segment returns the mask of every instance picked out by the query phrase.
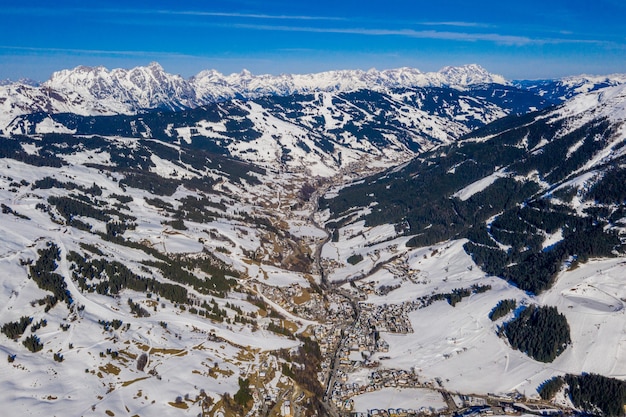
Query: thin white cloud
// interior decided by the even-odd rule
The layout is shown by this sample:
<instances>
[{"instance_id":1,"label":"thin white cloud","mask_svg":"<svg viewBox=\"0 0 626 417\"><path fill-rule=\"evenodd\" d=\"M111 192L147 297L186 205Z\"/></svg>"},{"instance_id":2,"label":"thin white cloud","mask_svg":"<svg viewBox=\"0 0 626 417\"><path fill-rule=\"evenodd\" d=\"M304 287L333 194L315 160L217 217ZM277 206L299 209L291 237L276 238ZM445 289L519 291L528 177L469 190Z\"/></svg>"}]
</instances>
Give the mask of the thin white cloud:
<instances>
[{"instance_id":1,"label":"thin white cloud","mask_svg":"<svg viewBox=\"0 0 626 417\"><path fill-rule=\"evenodd\" d=\"M457 27L480 28L492 28L495 26L490 24L475 22L451 21L429 21L425 22L418 22L418 24L426 26L444 26Z\"/></svg>"},{"instance_id":2,"label":"thin white cloud","mask_svg":"<svg viewBox=\"0 0 626 417\"><path fill-rule=\"evenodd\" d=\"M376 20L330 16L270 14L260 13L222 12L192 10L113 8L66 8L44 7L31 8L19 7L0 8L0 14L23 14L44 16L55 15L70 15L80 13L98 15L100 19L105 14L115 22L129 25L166 26L206 26L274 31L349 34L372 36L398 36L410 38L435 39L468 42L483 41L506 45L553 44L592 44L605 47L622 49L626 47L622 42L603 40L587 39L570 39L566 37L574 33L564 30L556 33L565 37L536 37L496 33L472 32L468 29L481 29L496 28L496 26L480 22L462 21L432 21L414 22L413 25L467 28L467 31L363 28L319 27L288 25L272 25L270 21L287 21L350 22L370 25L381 22ZM164 16L233 18L236 23L228 23L198 19L194 21L180 21L173 19L169 21L150 21L150 19L131 19L131 16ZM268 24L245 23L241 19L266 20ZM408 22L385 22L399 26ZM116 51L121 54L125 51Z\"/></svg>"},{"instance_id":3,"label":"thin white cloud","mask_svg":"<svg viewBox=\"0 0 626 417\"><path fill-rule=\"evenodd\" d=\"M534 38L526 36L509 35L494 33L476 33L449 31L402 29L380 29L358 28L330 28L295 26L241 24L233 24L228 27L256 30L274 31L348 34L371 36L397 36L409 38L432 39L471 42L483 41L506 45L512 45L521 46L525 45L570 44L584 44L608 47L615 47L624 48L625 45L603 40L589 39L549 38Z\"/></svg>"},{"instance_id":4,"label":"thin white cloud","mask_svg":"<svg viewBox=\"0 0 626 417\"><path fill-rule=\"evenodd\" d=\"M274 15L266 14L244 13L220 12L190 11L157 10L156 10L152 11L148 11L142 12L148 14L155 14L174 15L206 17L227 17L244 18L257 19L280 20L306 20L339 21L347 20L345 18L326 16L300 15Z\"/></svg>"},{"instance_id":5,"label":"thin white cloud","mask_svg":"<svg viewBox=\"0 0 626 417\"><path fill-rule=\"evenodd\" d=\"M70 15L78 13L101 15L102 13L117 15L157 15L180 16L205 17L224 17L267 20L292 20L315 21L343 21L348 19L339 17L329 16L307 15L278 15L259 13L217 12L208 11L188 10L150 9L116 8L65 8L45 7L29 8L13 7L11 8L0 8L0 14L22 14L43 16L56 15Z\"/></svg>"},{"instance_id":6,"label":"thin white cloud","mask_svg":"<svg viewBox=\"0 0 626 417\"><path fill-rule=\"evenodd\" d=\"M88 55L111 56L144 57L157 57L180 58L191 58L196 56L187 54L159 51L122 50L83 49L69 48L39 47L28 47L4 45L0 45L0 50L11 51L18 53L30 53L65 54Z\"/></svg>"},{"instance_id":7,"label":"thin white cloud","mask_svg":"<svg viewBox=\"0 0 626 417\"><path fill-rule=\"evenodd\" d=\"M301 32L324 33L350 34L372 36L397 36L413 38L434 39L465 41L487 41L505 44L526 45L524 44L537 43L530 38L521 36L504 35L489 33L472 33L445 31L439 31L431 30L419 31L411 29L376 29L354 28L325 28L290 26L262 25L240 24L234 25L234 27L245 29L276 31Z\"/></svg>"}]
</instances>

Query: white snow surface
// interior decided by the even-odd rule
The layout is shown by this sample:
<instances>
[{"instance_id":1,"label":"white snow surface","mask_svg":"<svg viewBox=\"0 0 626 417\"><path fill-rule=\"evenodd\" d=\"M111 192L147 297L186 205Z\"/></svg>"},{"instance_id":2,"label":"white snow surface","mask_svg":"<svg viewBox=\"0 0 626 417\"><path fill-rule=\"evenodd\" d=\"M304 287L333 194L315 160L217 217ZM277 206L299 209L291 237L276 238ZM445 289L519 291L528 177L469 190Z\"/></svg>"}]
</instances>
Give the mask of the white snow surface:
<instances>
[{"instance_id":1,"label":"white snow surface","mask_svg":"<svg viewBox=\"0 0 626 417\"><path fill-rule=\"evenodd\" d=\"M619 122L626 119L626 84L608 87L588 93L579 95L568 101L553 113L552 117L568 117L579 116L581 119L577 125L581 125L591 119L598 119L606 117L615 122Z\"/></svg>"},{"instance_id":2,"label":"white snow surface","mask_svg":"<svg viewBox=\"0 0 626 417\"><path fill-rule=\"evenodd\" d=\"M453 197L458 197L461 201L465 201L470 198L474 195L482 191L494 183L498 179L507 177L505 170L500 170L490 175L472 183L457 192L453 194Z\"/></svg>"},{"instance_id":3,"label":"white snow surface","mask_svg":"<svg viewBox=\"0 0 626 417\"><path fill-rule=\"evenodd\" d=\"M440 411L446 409L447 407L441 393L433 390L423 389L385 388L379 391L358 395L354 397L354 412L367 412L368 410L409 409L416 411L423 409L430 411Z\"/></svg>"}]
</instances>

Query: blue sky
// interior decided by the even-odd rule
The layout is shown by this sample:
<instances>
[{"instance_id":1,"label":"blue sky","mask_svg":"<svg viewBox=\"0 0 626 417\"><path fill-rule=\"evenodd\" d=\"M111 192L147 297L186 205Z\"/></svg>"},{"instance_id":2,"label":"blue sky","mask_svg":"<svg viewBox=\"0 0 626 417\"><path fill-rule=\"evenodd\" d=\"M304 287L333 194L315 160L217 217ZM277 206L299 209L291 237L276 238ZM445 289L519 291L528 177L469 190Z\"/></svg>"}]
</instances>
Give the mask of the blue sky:
<instances>
[{"instance_id":1,"label":"blue sky","mask_svg":"<svg viewBox=\"0 0 626 417\"><path fill-rule=\"evenodd\" d=\"M43 82L56 70L82 65L129 68L157 61L169 72L188 77L204 69L215 69L224 73L238 72L245 68L256 74L303 73L337 69L382 69L409 66L425 71L435 71L446 65L479 64L510 79L550 78L585 73L593 74L626 73L626 0L491 0L487 1L405 0L333 0L270 0L88 1L82 0L8 1L0 10L0 79L28 77Z\"/></svg>"}]
</instances>

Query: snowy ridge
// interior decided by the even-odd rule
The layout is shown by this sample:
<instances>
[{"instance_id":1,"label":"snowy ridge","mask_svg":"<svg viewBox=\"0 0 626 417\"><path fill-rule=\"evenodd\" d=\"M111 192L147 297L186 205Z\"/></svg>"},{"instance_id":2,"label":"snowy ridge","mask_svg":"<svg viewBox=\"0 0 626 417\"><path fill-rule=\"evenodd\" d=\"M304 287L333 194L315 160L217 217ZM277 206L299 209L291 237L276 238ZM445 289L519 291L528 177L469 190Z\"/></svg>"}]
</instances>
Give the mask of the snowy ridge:
<instances>
[{"instance_id":1,"label":"snowy ridge","mask_svg":"<svg viewBox=\"0 0 626 417\"><path fill-rule=\"evenodd\" d=\"M561 107L557 114L566 117L580 116L581 118L594 119L607 117L614 122L618 122L626 120L626 83L612 87L608 87L585 94L578 95Z\"/></svg>"},{"instance_id":2,"label":"snowy ridge","mask_svg":"<svg viewBox=\"0 0 626 417\"><path fill-rule=\"evenodd\" d=\"M596 88L595 86L606 84L607 85L618 85L626 83L626 74L613 74L605 76L599 75L583 75L566 77L560 80L562 85L567 86L573 89L578 93L582 93L591 91Z\"/></svg>"},{"instance_id":3,"label":"snowy ridge","mask_svg":"<svg viewBox=\"0 0 626 417\"><path fill-rule=\"evenodd\" d=\"M397 88L448 87L461 91L487 84L513 85L524 90L528 90L551 100L562 101L575 95L604 87L626 83L626 75L592 76L585 75L557 80L521 81L512 84L500 75L493 74L476 64L455 67L447 66L436 72L422 72L417 69L407 67L384 70L340 70L306 74L255 75L248 71L226 75L214 70L205 70L188 79L166 72L157 62L129 69L111 69L82 66L53 73L49 80L41 84L26 80L0 82L0 129L6 127L16 116L41 112L52 114L57 113L71 113L88 116L123 114L131 115L152 109L178 110L187 109L236 98L251 99L267 96L283 96L321 92L347 92L367 89L382 92Z\"/></svg>"},{"instance_id":4,"label":"snowy ridge","mask_svg":"<svg viewBox=\"0 0 626 417\"><path fill-rule=\"evenodd\" d=\"M623 141L626 136L626 131L622 125L626 119L626 83L602 88L579 94L560 105L553 110L541 114L533 120L537 121L544 120L550 125L562 124L563 128L554 137L546 138L534 147L533 151L537 152L544 146L550 142L558 139L588 123L606 120L617 129L612 141ZM482 136L478 133L470 140L475 141L489 140L493 135ZM580 142L569 151L573 152L579 148ZM568 159L569 154L563 156ZM610 148L615 144L611 142Z\"/></svg>"},{"instance_id":5,"label":"snowy ridge","mask_svg":"<svg viewBox=\"0 0 626 417\"><path fill-rule=\"evenodd\" d=\"M607 87L620 85L626 83L626 74L613 74L609 75L586 75L570 76L555 80L538 80L516 81L512 84L535 92L542 96L554 99L560 101L564 101L577 95L590 92Z\"/></svg>"},{"instance_id":6,"label":"snowy ridge","mask_svg":"<svg viewBox=\"0 0 626 417\"><path fill-rule=\"evenodd\" d=\"M446 67L438 72L423 73L417 69L408 67L379 71L373 68L367 71L357 70L342 70L300 75L296 74L266 75L255 76L245 70L240 73L225 76L214 70L203 71L190 80L196 87L202 98L216 91L220 91L233 97L238 94L248 97L257 97L265 95L287 95L299 93L308 93L324 91L353 91L361 89L382 90L392 88L408 87L447 86L461 89L473 84L507 84L506 80L501 76L489 73L483 68L474 64L458 67Z\"/></svg>"}]
</instances>

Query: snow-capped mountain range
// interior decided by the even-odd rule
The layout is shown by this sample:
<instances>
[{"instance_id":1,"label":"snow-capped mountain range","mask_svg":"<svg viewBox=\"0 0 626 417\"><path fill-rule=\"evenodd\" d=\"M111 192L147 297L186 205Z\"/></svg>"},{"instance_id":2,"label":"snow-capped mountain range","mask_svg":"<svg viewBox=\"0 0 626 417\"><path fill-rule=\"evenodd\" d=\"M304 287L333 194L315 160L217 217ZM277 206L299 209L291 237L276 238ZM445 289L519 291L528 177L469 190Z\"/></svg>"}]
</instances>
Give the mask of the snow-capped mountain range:
<instances>
[{"instance_id":1,"label":"snow-capped mountain range","mask_svg":"<svg viewBox=\"0 0 626 417\"><path fill-rule=\"evenodd\" d=\"M498 75L491 74L478 65L468 65L461 67L446 67L438 72L425 73L413 68L403 68L379 71L373 69L368 71L355 70L333 71L301 75L262 75L256 76L245 70L240 73L224 75L214 70L203 71L188 79L165 72L157 62L144 67L109 70L103 67L92 67L80 66L74 69L55 72L50 79L38 86L23 82L0 85L0 125L5 126L17 115L39 112L90 115L134 114L141 111L158 108L173 110L196 107L237 97L249 99L269 95L286 95L298 93L352 91L363 89L380 90L402 87L448 86L461 89L470 85L490 83L507 84L506 80Z\"/></svg>"},{"instance_id":2,"label":"snow-capped mountain range","mask_svg":"<svg viewBox=\"0 0 626 417\"><path fill-rule=\"evenodd\" d=\"M132 115L158 109L174 111L194 108L237 98L245 100L269 96L287 96L295 94L328 93L340 93L364 90L387 92L393 89L438 87L464 91L480 85L503 85L529 91L551 102L559 102L580 93L626 82L626 75L568 77L560 80L525 81L511 82L475 64L454 67L448 66L436 72L422 72L414 68L403 68L384 70L343 70L306 74L254 75L247 71L225 75L213 70L205 70L188 79L168 73L157 63L130 69L112 69L82 66L55 72L48 81L38 84L29 79L16 82L4 81L0 83L0 132L15 133L6 129L16 117L36 113L56 114L69 113L85 116L112 115ZM506 108L499 116L510 113Z\"/></svg>"}]
</instances>

